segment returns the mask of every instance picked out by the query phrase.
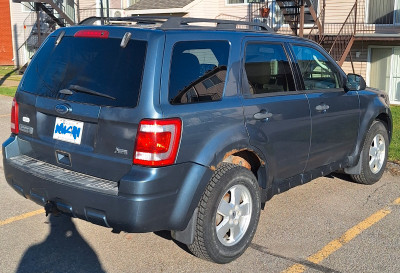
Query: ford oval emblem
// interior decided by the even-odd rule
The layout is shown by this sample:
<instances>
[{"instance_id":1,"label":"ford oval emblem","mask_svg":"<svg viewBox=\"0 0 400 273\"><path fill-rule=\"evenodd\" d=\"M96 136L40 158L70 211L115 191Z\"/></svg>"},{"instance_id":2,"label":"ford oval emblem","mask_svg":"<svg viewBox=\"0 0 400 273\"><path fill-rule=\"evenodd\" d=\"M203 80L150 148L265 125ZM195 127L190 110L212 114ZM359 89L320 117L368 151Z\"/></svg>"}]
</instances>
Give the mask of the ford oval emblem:
<instances>
[{"instance_id":1,"label":"ford oval emblem","mask_svg":"<svg viewBox=\"0 0 400 273\"><path fill-rule=\"evenodd\" d=\"M65 104L59 104L55 106L55 111L58 113L63 115L68 113L68 112L72 111L71 107L69 105Z\"/></svg>"}]
</instances>

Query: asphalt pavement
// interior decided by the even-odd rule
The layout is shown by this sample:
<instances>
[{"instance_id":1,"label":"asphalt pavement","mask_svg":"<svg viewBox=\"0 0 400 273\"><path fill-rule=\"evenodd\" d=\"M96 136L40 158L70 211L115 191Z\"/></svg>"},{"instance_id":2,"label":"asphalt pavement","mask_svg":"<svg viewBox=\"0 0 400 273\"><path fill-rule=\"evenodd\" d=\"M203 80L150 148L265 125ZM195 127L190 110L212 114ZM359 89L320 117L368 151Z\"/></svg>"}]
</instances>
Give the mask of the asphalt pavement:
<instances>
[{"instance_id":1,"label":"asphalt pavement","mask_svg":"<svg viewBox=\"0 0 400 273\"><path fill-rule=\"evenodd\" d=\"M262 212L257 232L249 249L238 259L230 264L219 265L199 259L190 254L185 246L172 240L168 232L162 232L141 234L113 233L108 229L77 219L72 219L65 216L53 216L45 217L41 207L17 194L5 181L4 175L0 175L0 272L214 272L387 272L400 272L400 177L387 172L376 185L367 186L350 182L348 176L337 174L318 179L272 198ZM0 141L3 142L10 134L10 119L11 97L0 96ZM4 168L0 162L0 172Z\"/></svg>"}]
</instances>

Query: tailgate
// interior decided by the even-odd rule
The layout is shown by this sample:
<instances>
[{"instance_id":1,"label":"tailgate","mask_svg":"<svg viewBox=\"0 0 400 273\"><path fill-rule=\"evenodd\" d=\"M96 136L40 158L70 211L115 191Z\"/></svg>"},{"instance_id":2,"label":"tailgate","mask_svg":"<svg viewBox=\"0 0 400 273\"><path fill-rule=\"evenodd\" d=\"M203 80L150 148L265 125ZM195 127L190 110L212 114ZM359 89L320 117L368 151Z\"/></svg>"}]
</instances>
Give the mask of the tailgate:
<instances>
[{"instance_id":1,"label":"tailgate","mask_svg":"<svg viewBox=\"0 0 400 273\"><path fill-rule=\"evenodd\" d=\"M77 37L58 31L48 39L29 66L19 88L18 96L20 138L29 141L31 148L29 156L64 168L110 180L117 181L130 170L137 129L141 116L137 107L143 74L147 46L147 42L131 39L125 47L121 46L123 32L107 33L107 38L97 38L82 36Z\"/></svg>"}]
</instances>

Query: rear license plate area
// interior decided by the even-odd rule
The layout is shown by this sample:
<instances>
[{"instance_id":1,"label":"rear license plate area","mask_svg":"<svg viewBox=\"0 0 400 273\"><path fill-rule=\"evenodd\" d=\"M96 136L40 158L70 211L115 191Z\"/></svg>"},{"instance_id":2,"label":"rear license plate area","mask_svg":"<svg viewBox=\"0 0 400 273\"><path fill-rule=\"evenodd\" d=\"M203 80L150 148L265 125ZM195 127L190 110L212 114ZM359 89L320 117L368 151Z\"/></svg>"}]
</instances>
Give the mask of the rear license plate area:
<instances>
[{"instance_id":1,"label":"rear license plate area","mask_svg":"<svg viewBox=\"0 0 400 273\"><path fill-rule=\"evenodd\" d=\"M81 144L84 123L79 121L72 120L58 117L56 117L56 118L53 135L53 139L59 140L76 144Z\"/></svg>"}]
</instances>

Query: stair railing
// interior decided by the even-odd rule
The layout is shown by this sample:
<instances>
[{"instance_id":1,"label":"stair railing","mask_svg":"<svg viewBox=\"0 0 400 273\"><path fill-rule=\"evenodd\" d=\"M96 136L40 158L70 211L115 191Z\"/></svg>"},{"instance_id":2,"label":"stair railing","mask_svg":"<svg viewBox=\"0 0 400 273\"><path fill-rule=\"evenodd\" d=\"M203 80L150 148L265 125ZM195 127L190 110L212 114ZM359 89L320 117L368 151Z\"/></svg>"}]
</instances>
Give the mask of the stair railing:
<instances>
[{"instance_id":1,"label":"stair railing","mask_svg":"<svg viewBox=\"0 0 400 273\"><path fill-rule=\"evenodd\" d=\"M325 16L325 12L326 6L324 1L324 4L322 8L319 12L319 15L316 22L314 24L310 30L309 35L308 33L307 38L313 40L318 43L320 44L323 41L324 37L324 32L319 31L318 27L318 23L319 21L322 26L322 30L324 26Z\"/></svg>"},{"instance_id":2,"label":"stair railing","mask_svg":"<svg viewBox=\"0 0 400 273\"><path fill-rule=\"evenodd\" d=\"M74 22L76 22L75 17L75 5L76 5L74 1L65 0L67 1L59 0L49 0L52 2L67 16L70 17L68 18ZM68 5L66 6L65 7L64 2L72 2L73 6L72 7Z\"/></svg>"},{"instance_id":3,"label":"stair railing","mask_svg":"<svg viewBox=\"0 0 400 273\"><path fill-rule=\"evenodd\" d=\"M357 19L357 0L348 15L346 19L338 33L329 51L330 55L337 61L338 61L339 65L343 64L345 58L349 52L350 48L349 45L354 39L356 33Z\"/></svg>"}]
</instances>

